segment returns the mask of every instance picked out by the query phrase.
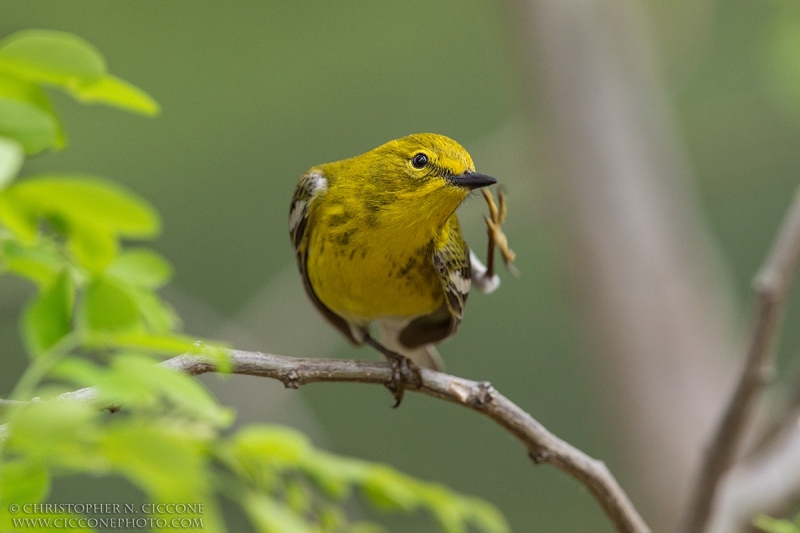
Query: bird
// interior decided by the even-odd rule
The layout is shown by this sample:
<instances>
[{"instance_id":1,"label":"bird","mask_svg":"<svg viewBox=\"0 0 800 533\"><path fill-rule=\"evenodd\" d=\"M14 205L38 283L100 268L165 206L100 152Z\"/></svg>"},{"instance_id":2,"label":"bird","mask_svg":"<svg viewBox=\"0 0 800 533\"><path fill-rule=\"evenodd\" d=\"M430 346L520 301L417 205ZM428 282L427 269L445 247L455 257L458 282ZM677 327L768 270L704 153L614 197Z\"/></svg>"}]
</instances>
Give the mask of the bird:
<instances>
[{"instance_id":1,"label":"bird","mask_svg":"<svg viewBox=\"0 0 800 533\"><path fill-rule=\"evenodd\" d=\"M509 265L507 243L499 227L505 216L504 197L500 195L501 214L490 200L488 268L471 252L462 235L456 210L472 191L497 183L496 178L476 172L471 156L459 143L443 135L421 132L393 140L358 156L312 167L300 176L292 198L289 214L290 238L307 295L324 318L355 346L370 345L385 355L394 368L391 389L399 406L406 386L421 384L419 367L443 371L444 364L434 345L456 334L462 319L471 285L486 293L494 291L501 281L493 271L493 249L498 241Z\"/></svg>"}]
</instances>

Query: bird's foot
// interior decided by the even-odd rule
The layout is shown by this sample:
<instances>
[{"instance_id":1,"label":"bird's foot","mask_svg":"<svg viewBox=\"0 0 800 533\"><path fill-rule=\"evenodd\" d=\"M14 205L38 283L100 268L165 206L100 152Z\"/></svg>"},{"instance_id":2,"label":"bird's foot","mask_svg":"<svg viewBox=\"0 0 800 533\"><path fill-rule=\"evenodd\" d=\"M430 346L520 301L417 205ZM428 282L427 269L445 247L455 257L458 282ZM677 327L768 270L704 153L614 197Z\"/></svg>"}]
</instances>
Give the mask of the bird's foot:
<instances>
[{"instance_id":1,"label":"bird's foot","mask_svg":"<svg viewBox=\"0 0 800 533\"><path fill-rule=\"evenodd\" d=\"M388 349L376 340L367 332L364 337L364 341L382 353L389 361L392 371L392 376L391 381L385 385L392 393L396 402L392 408L397 408L402 401L406 388L410 387L417 389L422 387L422 380L421 369L407 357L401 354Z\"/></svg>"},{"instance_id":2,"label":"bird's foot","mask_svg":"<svg viewBox=\"0 0 800 533\"><path fill-rule=\"evenodd\" d=\"M392 377L390 382L386 385L395 398L395 403L392 408L396 408L401 404L406 388L412 388L419 389L422 385L422 380L421 369L408 358L400 354L388 350L384 353L388 359L392 369Z\"/></svg>"},{"instance_id":3,"label":"bird's foot","mask_svg":"<svg viewBox=\"0 0 800 533\"><path fill-rule=\"evenodd\" d=\"M483 188L481 191L489 207L490 215L485 217L489 241L487 260L487 270L486 274L487 278L491 278L494 274L493 263L494 249L496 245L503 257L504 263L509 272L516 276L519 272L513 264L516 255L514 251L510 249L507 238L502 229L507 213L506 197L502 189L498 193L498 203L495 203L494 199L491 193L487 188Z\"/></svg>"}]
</instances>

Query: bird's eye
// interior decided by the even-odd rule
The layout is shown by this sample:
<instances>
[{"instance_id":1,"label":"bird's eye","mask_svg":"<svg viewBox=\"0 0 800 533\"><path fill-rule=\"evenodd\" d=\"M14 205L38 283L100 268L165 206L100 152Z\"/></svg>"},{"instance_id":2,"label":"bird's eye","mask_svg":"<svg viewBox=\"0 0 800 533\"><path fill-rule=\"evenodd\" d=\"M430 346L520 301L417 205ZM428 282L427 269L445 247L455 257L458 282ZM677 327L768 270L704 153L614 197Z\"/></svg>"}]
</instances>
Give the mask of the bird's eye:
<instances>
[{"instance_id":1,"label":"bird's eye","mask_svg":"<svg viewBox=\"0 0 800 533\"><path fill-rule=\"evenodd\" d=\"M414 155L411 161L413 167L419 169L424 168L428 163L428 158L426 154L422 153L418 153Z\"/></svg>"}]
</instances>

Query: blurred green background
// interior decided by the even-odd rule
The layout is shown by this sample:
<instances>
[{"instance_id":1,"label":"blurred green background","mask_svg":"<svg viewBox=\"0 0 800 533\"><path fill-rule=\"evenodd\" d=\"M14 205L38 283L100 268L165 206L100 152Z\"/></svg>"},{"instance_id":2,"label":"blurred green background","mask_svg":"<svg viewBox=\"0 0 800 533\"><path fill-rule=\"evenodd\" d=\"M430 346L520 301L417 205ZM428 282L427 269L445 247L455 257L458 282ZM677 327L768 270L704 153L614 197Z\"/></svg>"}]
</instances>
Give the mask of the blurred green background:
<instances>
[{"instance_id":1,"label":"blurred green background","mask_svg":"<svg viewBox=\"0 0 800 533\"><path fill-rule=\"evenodd\" d=\"M110 71L151 93L164 109L154 121L101 107L84 107L54 93L70 141L65 151L29 159L22 175L52 171L97 174L122 182L153 203L163 216L164 232L154 246L175 264L176 278L164 296L178 308L191 334L226 339L241 347L289 355L376 358L375 352L348 347L308 304L297 276L287 234L288 204L298 176L312 165L356 155L395 137L428 130L456 138L470 151L479 171L498 177L511 198L507 234L518 255L519 279L503 273L501 290L490 296L472 295L460 334L439 349L453 374L490 382L558 435L607 463L625 487L636 487L640 477L610 434L616 432L605 383L596 379L601 350L582 320L569 232L550 197L553 179L536 141L549 136L523 54L519 53L512 6L486 1L328 2L214 1L0 1L0 37L27 27L71 31L96 45L108 59ZM728 3L657 0L642 5L658 52L656 63L713 237L718 241L743 318L750 279L763 258L800 175L800 11L790 2L760 0ZM247 421L261 420L295 424L332 451L392 464L399 469L490 500L503 510L515 531L612 531L603 513L582 487L552 467L533 467L521 445L490 422L463 409L411 393L396 411L389 394L376 386L316 385L289 392L263 380L236 377L205 381ZM0 286L0 344L4 349L0 393L7 392L25 364L15 318L28 288L6 280ZM80 489L57 484L53 498L115 502L138 497L131 489L109 481L83 480ZM460 211L467 240L484 257L483 202L476 197ZM781 353L787 362L800 346L797 304L789 312ZM426 517L390 521L394 531L434 531ZM631 498L648 508L633 488Z\"/></svg>"}]
</instances>

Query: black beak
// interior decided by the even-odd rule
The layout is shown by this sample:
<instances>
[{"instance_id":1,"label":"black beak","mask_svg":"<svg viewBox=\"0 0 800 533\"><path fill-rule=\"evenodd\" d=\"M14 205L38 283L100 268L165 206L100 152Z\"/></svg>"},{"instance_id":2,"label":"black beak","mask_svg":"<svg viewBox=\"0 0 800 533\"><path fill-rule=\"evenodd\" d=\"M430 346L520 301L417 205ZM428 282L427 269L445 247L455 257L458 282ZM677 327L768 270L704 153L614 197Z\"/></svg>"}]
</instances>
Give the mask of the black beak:
<instances>
[{"instance_id":1,"label":"black beak","mask_svg":"<svg viewBox=\"0 0 800 533\"><path fill-rule=\"evenodd\" d=\"M449 176L446 178L449 183L453 185L463 187L471 190L491 185L498 182L495 178L483 174L467 171L460 175Z\"/></svg>"}]
</instances>

